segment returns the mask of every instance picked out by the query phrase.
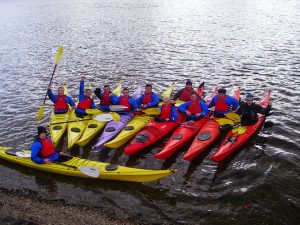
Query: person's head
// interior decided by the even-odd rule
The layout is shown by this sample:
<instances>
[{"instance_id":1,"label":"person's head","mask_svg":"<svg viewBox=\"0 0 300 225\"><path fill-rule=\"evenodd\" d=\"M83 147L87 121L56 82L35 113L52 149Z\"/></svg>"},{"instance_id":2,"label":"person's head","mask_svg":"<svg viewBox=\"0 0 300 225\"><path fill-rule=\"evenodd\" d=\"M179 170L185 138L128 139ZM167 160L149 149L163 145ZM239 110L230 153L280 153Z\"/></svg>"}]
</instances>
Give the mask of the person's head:
<instances>
[{"instance_id":1,"label":"person's head","mask_svg":"<svg viewBox=\"0 0 300 225\"><path fill-rule=\"evenodd\" d=\"M245 102L249 105L251 105L253 103L254 97L252 94L247 94L245 98Z\"/></svg>"},{"instance_id":2,"label":"person's head","mask_svg":"<svg viewBox=\"0 0 300 225\"><path fill-rule=\"evenodd\" d=\"M189 80L187 80L186 83L186 88L188 89L192 89L192 82Z\"/></svg>"},{"instance_id":3,"label":"person's head","mask_svg":"<svg viewBox=\"0 0 300 225\"><path fill-rule=\"evenodd\" d=\"M107 93L110 92L110 88L109 85L104 85L103 90L106 94Z\"/></svg>"},{"instance_id":4,"label":"person's head","mask_svg":"<svg viewBox=\"0 0 300 225\"><path fill-rule=\"evenodd\" d=\"M222 88L218 89L218 95L223 96L221 95L226 95L226 89L225 88Z\"/></svg>"},{"instance_id":5,"label":"person's head","mask_svg":"<svg viewBox=\"0 0 300 225\"><path fill-rule=\"evenodd\" d=\"M191 96L191 101L196 101L198 97L196 93L192 93Z\"/></svg>"},{"instance_id":6,"label":"person's head","mask_svg":"<svg viewBox=\"0 0 300 225\"><path fill-rule=\"evenodd\" d=\"M64 88L62 87L58 87L57 91L58 95L64 95Z\"/></svg>"},{"instance_id":7,"label":"person's head","mask_svg":"<svg viewBox=\"0 0 300 225\"><path fill-rule=\"evenodd\" d=\"M126 86L124 89L123 87L123 96L128 97L129 95L129 90Z\"/></svg>"},{"instance_id":8,"label":"person's head","mask_svg":"<svg viewBox=\"0 0 300 225\"><path fill-rule=\"evenodd\" d=\"M47 136L47 131L45 127L41 126L39 126L37 130L38 132L38 138L41 139L45 139Z\"/></svg>"},{"instance_id":9,"label":"person's head","mask_svg":"<svg viewBox=\"0 0 300 225\"><path fill-rule=\"evenodd\" d=\"M91 89L85 89L85 94L87 97L91 97Z\"/></svg>"},{"instance_id":10,"label":"person's head","mask_svg":"<svg viewBox=\"0 0 300 225\"><path fill-rule=\"evenodd\" d=\"M152 92L152 85L150 84L146 84L145 87L145 92L148 93Z\"/></svg>"},{"instance_id":11,"label":"person's head","mask_svg":"<svg viewBox=\"0 0 300 225\"><path fill-rule=\"evenodd\" d=\"M169 98L171 97L164 97L163 101L165 105L166 104L170 104L171 99Z\"/></svg>"}]
</instances>

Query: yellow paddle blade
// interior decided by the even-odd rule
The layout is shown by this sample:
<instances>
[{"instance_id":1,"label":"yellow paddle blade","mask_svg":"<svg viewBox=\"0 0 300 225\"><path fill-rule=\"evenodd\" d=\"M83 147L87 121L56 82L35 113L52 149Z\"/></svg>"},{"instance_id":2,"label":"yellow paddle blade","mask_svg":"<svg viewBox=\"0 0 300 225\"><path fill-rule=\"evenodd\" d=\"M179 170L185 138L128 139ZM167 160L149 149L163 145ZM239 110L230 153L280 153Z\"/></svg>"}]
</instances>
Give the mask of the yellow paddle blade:
<instances>
[{"instance_id":1,"label":"yellow paddle blade","mask_svg":"<svg viewBox=\"0 0 300 225\"><path fill-rule=\"evenodd\" d=\"M63 46L60 46L57 53L56 58L55 64L59 64L58 63L60 60L62 56L63 50L64 50Z\"/></svg>"},{"instance_id":2,"label":"yellow paddle blade","mask_svg":"<svg viewBox=\"0 0 300 225\"><path fill-rule=\"evenodd\" d=\"M161 112L162 111L158 108L148 108L144 110L141 111L148 115L159 115Z\"/></svg>"},{"instance_id":3,"label":"yellow paddle blade","mask_svg":"<svg viewBox=\"0 0 300 225\"><path fill-rule=\"evenodd\" d=\"M237 123L241 122L241 118L238 114L233 112L228 112L230 113L226 113L225 116L227 118L235 122L236 123Z\"/></svg>"},{"instance_id":4,"label":"yellow paddle blade","mask_svg":"<svg viewBox=\"0 0 300 225\"><path fill-rule=\"evenodd\" d=\"M118 96L122 95L121 94L121 92L123 81L120 81L116 88L114 89L112 93Z\"/></svg>"},{"instance_id":5,"label":"yellow paddle blade","mask_svg":"<svg viewBox=\"0 0 300 225\"><path fill-rule=\"evenodd\" d=\"M44 104L42 104L39 109L38 113L36 117L36 121L40 121L42 119L44 112Z\"/></svg>"},{"instance_id":6,"label":"yellow paddle blade","mask_svg":"<svg viewBox=\"0 0 300 225\"><path fill-rule=\"evenodd\" d=\"M64 95L68 96L69 95L67 85L65 83L64 88Z\"/></svg>"},{"instance_id":7,"label":"yellow paddle blade","mask_svg":"<svg viewBox=\"0 0 300 225\"><path fill-rule=\"evenodd\" d=\"M248 129L244 126L239 126L235 128L232 130L232 133L236 133L236 132L240 135L246 132L247 130Z\"/></svg>"},{"instance_id":8,"label":"yellow paddle blade","mask_svg":"<svg viewBox=\"0 0 300 225\"><path fill-rule=\"evenodd\" d=\"M99 114L103 113L101 110L97 109L86 109L85 112L90 115Z\"/></svg>"},{"instance_id":9,"label":"yellow paddle blade","mask_svg":"<svg viewBox=\"0 0 300 225\"><path fill-rule=\"evenodd\" d=\"M232 120L224 118L220 118L215 120L221 125L230 124L230 125L234 125L234 122Z\"/></svg>"},{"instance_id":10,"label":"yellow paddle blade","mask_svg":"<svg viewBox=\"0 0 300 225\"><path fill-rule=\"evenodd\" d=\"M92 83L90 82L88 86L88 89L92 90Z\"/></svg>"},{"instance_id":11,"label":"yellow paddle blade","mask_svg":"<svg viewBox=\"0 0 300 225\"><path fill-rule=\"evenodd\" d=\"M164 91L161 95L163 97L171 97L171 96L173 92L174 87L174 83L172 83L168 88L168 89Z\"/></svg>"},{"instance_id":12,"label":"yellow paddle blade","mask_svg":"<svg viewBox=\"0 0 300 225\"><path fill-rule=\"evenodd\" d=\"M114 122L119 122L120 120L120 115L117 113L112 112L112 114L111 112Z\"/></svg>"}]
</instances>

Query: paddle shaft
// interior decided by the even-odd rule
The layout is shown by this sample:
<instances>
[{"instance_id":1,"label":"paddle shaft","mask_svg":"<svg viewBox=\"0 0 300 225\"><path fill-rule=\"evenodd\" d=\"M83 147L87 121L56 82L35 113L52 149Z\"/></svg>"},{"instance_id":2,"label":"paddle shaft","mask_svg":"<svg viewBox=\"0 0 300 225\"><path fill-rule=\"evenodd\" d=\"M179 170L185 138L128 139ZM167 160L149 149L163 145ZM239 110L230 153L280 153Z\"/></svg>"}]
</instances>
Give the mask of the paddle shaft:
<instances>
[{"instance_id":1,"label":"paddle shaft","mask_svg":"<svg viewBox=\"0 0 300 225\"><path fill-rule=\"evenodd\" d=\"M52 74L48 87L49 86L53 83L52 82L56 68L57 68L57 63L56 63L53 71ZM46 98L47 100L48 89L47 87L47 91L44 98L43 104L45 104Z\"/></svg>"},{"instance_id":2,"label":"paddle shaft","mask_svg":"<svg viewBox=\"0 0 300 225\"><path fill-rule=\"evenodd\" d=\"M49 124L51 125L55 125L65 123L78 122L90 120L95 120L92 118L88 119L86 119L78 120L69 121L54 123Z\"/></svg>"}]
</instances>

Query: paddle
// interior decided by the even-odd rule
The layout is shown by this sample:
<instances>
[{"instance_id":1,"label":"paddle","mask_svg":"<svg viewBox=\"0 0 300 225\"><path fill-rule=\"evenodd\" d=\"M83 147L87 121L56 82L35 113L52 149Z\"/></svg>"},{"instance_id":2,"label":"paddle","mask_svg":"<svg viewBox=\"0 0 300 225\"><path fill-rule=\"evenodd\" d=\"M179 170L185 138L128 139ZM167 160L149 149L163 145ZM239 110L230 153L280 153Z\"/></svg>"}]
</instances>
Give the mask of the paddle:
<instances>
[{"instance_id":1,"label":"paddle","mask_svg":"<svg viewBox=\"0 0 300 225\"><path fill-rule=\"evenodd\" d=\"M89 166L85 166L79 167L65 164L57 162L56 163L55 161L51 163L53 163L57 164L71 168L78 170L84 174L85 175L95 178L99 177L100 173L99 169L95 167ZM26 153L21 151L15 152L16 156L23 158L30 158L31 156L31 154L30 153Z\"/></svg>"},{"instance_id":2,"label":"paddle","mask_svg":"<svg viewBox=\"0 0 300 225\"><path fill-rule=\"evenodd\" d=\"M228 112L230 113L226 113L225 116L227 118L231 120L236 123L237 123L241 122L241 118L240 115L236 114L238 113L232 112Z\"/></svg>"},{"instance_id":3,"label":"paddle","mask_svg":"<svg viewBox=\"0 0 300 225\"><path fill-rule=\"evenodd\" d=\"M161 112L162 111L158 108L148 108L141 111L141 112L145 113L147 115L152 116L159 115Z\"/></svg>"},{"instance_id":4,"label":"paddle","mask_svg":"<svg viewBox=\"0 0 300 225\"><path fill-rule=\"evenodd\" d=\"M79 122L89 120L95 120L99 122L108 122L114 120L113 116L109 113L105 114L101 114L96 116L97 117L86 119L82 119L69 121L54 123L49 124L51 125L55 125L64 123Z\"/></svg>"},{"instance_id":5,"label":"paddle","mask_svg":"<svg viewBox=\"0 0 300 225\"><path fill-rule=\"evenodd\" d=\"M59 47L56 57L54 69L48 86L50 86L52 82L55 71L59 61L61 59L63 51L63 47L61 47L63 46ZM44 111L44 107L47 96L47 91L44 99L42 104L39 109L38 113L36 117L36 121L40 121L42 119Z\"/></svg>"}]
</instances>

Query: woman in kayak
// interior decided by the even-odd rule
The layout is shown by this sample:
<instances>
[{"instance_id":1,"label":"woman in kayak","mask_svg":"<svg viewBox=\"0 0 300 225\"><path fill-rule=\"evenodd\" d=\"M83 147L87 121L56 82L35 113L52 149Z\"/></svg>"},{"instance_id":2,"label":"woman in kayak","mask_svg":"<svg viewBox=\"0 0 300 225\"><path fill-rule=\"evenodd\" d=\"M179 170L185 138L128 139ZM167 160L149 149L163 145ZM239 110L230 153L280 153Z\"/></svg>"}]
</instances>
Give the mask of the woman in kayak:
<instances>
[{"instance_id":1,"label":"woman in kayak","mask_svg":"<svg viewBox=\"0 0 300 225\"><path fill-rule=\"evenodd\" d=\"M119 97L115 96L113 99L113 104L118 105L122 105L128 107L128 108L118 113L122 115L128 114L131 110L132 110L136 111L138 107L136 100L129 96L129 90L126 86L124 89L123 87L123 95Z\"/></svg>"},{"instance_id":2,"label":"woman in kayak","mask_svg":"<svg viewBox=\"0 0 300 225\"><path fill-rule=\"evenodd\" d=\"M159 106L159 107L161 111L160 115L158 115L155 119L156 122L175 121L178 119L178 114L176 109L174 105L171 104L171 101L169 97L165 97L163 100L163 105Z\"/></svg>"},{"instance_id":3,"label":"woman in kayak","mask_svg":"<svg viewBox=\"0 0 300 225\"><path fill-rule=\"evenodd\" d=\"M205 103L200 99L196 93L192 93L191 98L191 100L185 103L180 105L178 108L179 111L183 113L186 113L187 117L187 120L190 120L197 121L204 117L208 115L208 109Z\"/></svg>"},{"instance_id":4,"label":"woman in kayak","mask_svg":"<svg viewBox=\"0 0 300 225\"><path fill-rule=\"evenodd\" d=\"M224 114L228 113L228 112L236 110L238 108L239 102L235 99L232 97L228 95L226 95L226 89L222 88L218 90L218 95L215 96L207 106L209 108L215 106L214 111L214 116L220 118L224 117Z\"/></svg>"},{"instance_id":5,"label":"woman in kayak","mask_svg":"<svg viewBox=\"0 0 300 225\"><path fill-rule=\"evenodd\" d=\"M78 98L79 102L75 111L75 112L78 117L82 117L87 115L85 111L87 109L95 109L96 107L94 102L92 98L91 97L91 89L88 89L84 90L84 78L85 77L81 76L80 87L79 96Z\"/></svg>"},{"instance_id":6,"label":"woman in kayak","mask_svg":"<svg viewBox=\"0 0 300 225\"><path fill-rule=\"evenodd\" d=\"M155 107L157 107L159 103L159 99L157 95L152 91L152 85L150 84L146 84L145 87L145 93L140 97L136 100L138 105L142 107L142 109L150 108Z\"/></svg>"},{"instance_id":7,"label":"woman in kayak","mask_svg":"<svg viewBox=\"0 0 300 225\"><path fill-rule=\"evenodd\" d=\"M266 115L270 112L271 108L271 104L270 104L265 108L253 102L254 98L255 97L251 94L247 94L244 102L241 103L237 111L235 112L241 116L241 125L245 126L249 126L255 124L258 120L258 113L265 115Z\"/></svg>"},{"instance_id":8,"label":"woman in kayak","mask_svg":"<svg viewBox=\"0 0 300 225\"><path fill-rule=\"evenodd\" d=\"M103 89L103 93L101 93L101 89L100 88L96 88L96 91L95 89L94 93L100 100L100 104L98 108L103 111L110 111L110 110L109 106L114 103L114 99L116 96L111 92L110 87L109 85L104 85Z\"/></svg>"},{"instance_id":9,"label":"woman in kayak","mask_svg":"<svg viewBox=\"0 0 300 225\"><path fill-rule=\"evenodd\" d=\"M34 142L31 147L31 160L38 164L48 164L58 160L60 157L64 155L62 152L57 152L52 144L52 143L51 139L47 138L47 131L45 127L39 125L38 130L38 134L35 141Z\"/></svg>"}]
</instances>

